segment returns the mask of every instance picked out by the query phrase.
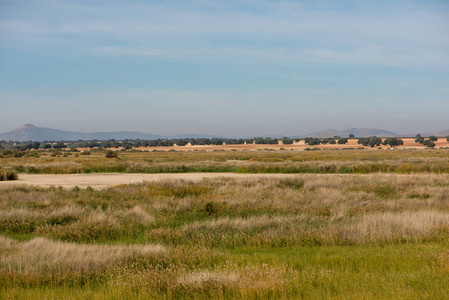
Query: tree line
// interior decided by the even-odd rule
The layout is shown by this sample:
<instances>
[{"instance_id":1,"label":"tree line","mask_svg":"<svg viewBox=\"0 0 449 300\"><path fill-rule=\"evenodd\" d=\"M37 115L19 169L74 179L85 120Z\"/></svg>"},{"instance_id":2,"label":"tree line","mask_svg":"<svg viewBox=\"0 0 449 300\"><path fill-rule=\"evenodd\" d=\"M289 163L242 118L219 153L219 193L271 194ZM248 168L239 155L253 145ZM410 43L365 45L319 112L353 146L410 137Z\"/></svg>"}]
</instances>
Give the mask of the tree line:
<instances>
[{"instance_id":1,"label":"tree line","mask_svg":"<svg viewBox=\"0 0 449 300\"><path fill-rule=\"evenodd\" d=\"M215 138L191 138L169 139L142 140L138 139L126 139L119 141L114 139L106 140L93 140L87 141L83 140L73 141L48 141L38 142L34 141L16 142L0 140L0 148L15 149L24 151L26 150L76 148L101 148L123 148L127 150L140 147L162 147L194 145L222 145L265 144L279 144L279 140L285 145L290 145L301 140L300 138L295 139L286 137L281 138L261 137L243 139ZM379 137L364 137L358 139L358 144L372 147L384 145L388 145L392 147L403 145L403 140L399 138L387 138L383 140ZM307 145L334 144L347 144L349 139L344 137L322 138L307 137L303 139ZM416 137L415 142L422 144L428 147L436 147L434 142L439 139L433 135L426 139L419 134ZM449 135L447 139L449 142Z\"/></svg>"}]
</instances>

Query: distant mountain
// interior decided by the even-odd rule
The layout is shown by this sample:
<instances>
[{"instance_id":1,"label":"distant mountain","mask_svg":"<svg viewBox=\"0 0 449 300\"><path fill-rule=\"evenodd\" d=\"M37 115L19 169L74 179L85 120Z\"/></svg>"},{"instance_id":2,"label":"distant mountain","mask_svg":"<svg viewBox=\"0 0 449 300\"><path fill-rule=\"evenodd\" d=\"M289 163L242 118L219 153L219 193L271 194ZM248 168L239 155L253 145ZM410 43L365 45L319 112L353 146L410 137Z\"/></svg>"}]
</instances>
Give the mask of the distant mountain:
<instances>
[{"instance_id":1,"label":"distant mountain","mask_svg":"<svg viewBox=\"0 0 449 300\"><path fill-rule=\"evenodd\" d=\"M449 129L441 131L438 132L435 132L431 134L428 135L433 135L439 137L445 137L449 136Z\"/></svg>"},{"instance_id":2,"label":"distant mountain","mask_svg":"<svg viewBox=\"0 0 449 300\"><path fill-rule=\"evenodd\" d=\"M59 130L41 127L37 127L31 124L27 124L10 132L0 134L0 140L13 141L45 141L43 140L52 141L56 141L65 140L69 141L84 140L91 140L95 139L99 140L120 139L136 139L149 140L161 138L164 138L164 136L127 131L113 132L102 132L86 133L66 131Z\"/></svg>"},{"instance_id":3,"label":"distant mountain","mask_svg":"<svg viewBox=\"0 0 449 300\"><path fill-rule=\"evenodd\" d=\"M132 139L151 140L163 138L224 138L221 136L194 134L182 134L171 136L166 136L129 131L109 132L99 132L87 133L67 131L41 127L37 127L31 124L27 124L12 131L0 134L0 140L13 141L59 141L63 140L67 141L86 140L102 140L117 139L115 140ZM314 137L321 138L332 137L336 136L347 137L352 134L356 137L368 137L372 136L385 137L415 137L417 134L398 134L385 130L369 128L349 128L339 131L331 129L324 131L310 133L306 135L295 136L294 138ZM443 131L427 134L421 134L425 136L433 135L441 137L449 136L449 129ZM276 138L284 136L284 135L270 136Z\"/></svg>"},{"instance_id":4,"label":"distant mountain","mask_svg":"<svg viewBox=\"0 0 449 300\"><path fill-rule=\"evenodd\" d=\"M316 132L310 133L306 135L300 136L301 138L308 137L324 138L337 136L338 131L332 129L328 129L328 130Z\"/></svg>"},{"instance_id":5,"label":"distant mountain","mask_svg":"<svg viewBox=\"0 0 449 300\"><path fill-rule=\"evenodd\" d=\"M169 138L177 139L192 138L210 138L208 139L215 138L224 138L221 136L210 135L192 134L181 134L177 135L171 136Z\"/></svg>"},{"instance_id":6,"label":"distant mountain","mask_svg":"<svg viewBox=\"0 0 449 300\"><path fill-rule=\"evenodd\" d=\"M166 138L213 138L218 136L195 134L183 134L172 136L166 136L129 131L109 132L99 132L87 133L67 131L41 127L37 127L31 124L27 124L12 131L0 134L0 140L13 141L21 142L22 141L59 141L63 140L67 141L88 140L102 140L117 139L115 140L131 139L152 140Z\"/></svg>"},{"instance_id":7,"label":"distant mountain","mask_svg":"<svg viewBox=\"0 0 449 300\"><path fill-rule=\"evenodd\" d=\"M340 131L332 130L334 129L329 129L325 131L315 132L302 136L300 137L311 137L322 138L338 136L343 137L349 137L350 134L352 134L356 137L369 137L373 136L384 137L390 137L397 136L398 134L384 130L380 129L366 128L348 128Z\"/></svg>"}]
</instances>

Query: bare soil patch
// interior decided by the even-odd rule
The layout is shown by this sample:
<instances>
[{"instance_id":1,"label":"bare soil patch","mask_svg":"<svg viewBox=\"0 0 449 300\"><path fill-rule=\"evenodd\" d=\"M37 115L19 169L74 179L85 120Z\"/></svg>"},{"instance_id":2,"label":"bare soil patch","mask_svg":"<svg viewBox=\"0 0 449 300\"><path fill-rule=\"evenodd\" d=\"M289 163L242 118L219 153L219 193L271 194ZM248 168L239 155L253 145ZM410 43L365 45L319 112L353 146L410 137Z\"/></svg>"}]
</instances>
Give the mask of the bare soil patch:
<instances>
[{"instance_id":1,"label":"bare soil patch","mask_svg":"<svg viewBox=\"0 0 449 300\"><path fill-rule=\"evenodd\" d=\"M95 189L101 189L123 184L127 184L145 182L151 182L167 180L180 180L199 181L205 178L217 178L221 177L234 178L252 178L259 177L278 178L295 176L295 174L247 174L225 173L192 173L158 174L109 173L98 173L94 174L20 174L19 180L0 182L0 188L4 187L22 185L28 185L42 187L49 187L54 186L68 189L76 187L83 188L91 187Z\"/></svg>"}]
</instances>

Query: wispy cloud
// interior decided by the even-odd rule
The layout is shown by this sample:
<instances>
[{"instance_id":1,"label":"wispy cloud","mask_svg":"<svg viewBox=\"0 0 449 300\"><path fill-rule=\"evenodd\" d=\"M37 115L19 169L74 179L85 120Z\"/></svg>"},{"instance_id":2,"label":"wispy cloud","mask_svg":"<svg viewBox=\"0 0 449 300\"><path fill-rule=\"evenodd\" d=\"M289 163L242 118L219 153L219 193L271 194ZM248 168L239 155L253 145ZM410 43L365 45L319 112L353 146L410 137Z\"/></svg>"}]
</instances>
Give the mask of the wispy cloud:
<instances>
[{"instance_id":1,"label":"wispy cloud","mask_svg":"<svg viewBox=\"0 0 449 300\"><path fill-rule=\"evenodd\" d=\"M445 0L344 1L242 0L218 1L208 0L166 1L34 0L2 0L0 4L0 116L9 124L35 122L36 117L46 122L40 126L57 127L57 122L68 124L77 130L138 129L142 126L163 128L158 133L180 133L179 127L189 132L215 133L237 131L244 127L247 134L269 134L273 123L281 132L290 133L289 128L302 127L301 132L325 129L337 123L341 126L376 127L375 122L382 122L384 127L397 132L416 123L417 117L429 126L428 131L439 130L448 126L430 126L436 115L422 116L430 102L442 121L448 109L449 93L446 86L449 79L449 2ZM397 123L399 113L405 125ZM340 118L349 109L353 114Z\"/></svg>"},{"instance_id":2,"label":"wispy cloud","mask_svg":"<svg viewBox=\"0 0 449 300\"><path fill-rule=\"evenodd\" d=\"M315 3L290 1L235 1L225 4L216 1L152 2L113 1L104 6L97 2L39 0L29 3L31 7L12 19L2 18L0 28L4 40L8 41L8 34L23 34L26 40L26 34L42 35L56 43L60 42L80 51L92 51L96 54L115 55L144 56L179 59L208 58L230 60L238 59L245 60L250 57L282 62L286 60L318 62L407 66L446 66L449 62L449 17L449 5L439 2L419 7L409 5L411 1L399 1L395 4L382 4L374 10L364 2L351 1L347 5L350 9L320 2ZM37 47L44 46L35 41Z\"/></svg>"}]
</instances>

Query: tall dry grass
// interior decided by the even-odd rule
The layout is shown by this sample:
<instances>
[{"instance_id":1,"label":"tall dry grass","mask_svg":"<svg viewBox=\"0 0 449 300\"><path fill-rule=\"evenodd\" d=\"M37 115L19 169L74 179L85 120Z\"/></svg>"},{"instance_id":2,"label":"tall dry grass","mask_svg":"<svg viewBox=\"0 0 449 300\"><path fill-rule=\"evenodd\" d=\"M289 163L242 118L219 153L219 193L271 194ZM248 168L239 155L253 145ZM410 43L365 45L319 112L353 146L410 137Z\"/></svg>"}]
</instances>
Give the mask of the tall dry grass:
<instances>
[{"instance_id":1,"label":"tall dry grass","mask_svg":"<svg viewBox=\"0 0 449 300\"><path fill-rule=\"evenodd\" d=\"M77 273L82 272L93 273L97 273L112 264L120 264L130 259L142 256L163 254L167 252L167 248L161 245L155 244L123 246L124 245L86 245L71 243L54 241L40 237L24 242L18 242L10 238L0 236L0 248L2 252L0 263L0 271L16 273L23 275L33 275L53 273Z\"/></svg>"},{"instance_id":2,"label":"tall dry grass","mask_svg":"<svg viewBox=\"0 0 449 300\"><path fill-rule=\"evenodd\" d=\"M431 298L441 298L449 285L447 274L447 243L449 235L449 175L439 174L375 174L359 175L299 174L289 178L213 178L195 182L179 180L125 185L100 190L17 187L0 187L0 265L0 291L13 298L15 290L21 295L44 295L47 290L62 298L89 290L93 294L82 294L92 298L99 291L108 298L287 298L352 298L369 297L393 298L399 291L411 299L423 292Z\"/></svg>"},{"instance_id":3,"label":"tall dry grass","mask_svg":"<svg viewBox=\"0 0 449 300\"><path fill-rule=\"evenodd\" d=\"M15 169L7 168L1 168L0 166L0 181L15 180L19 179L18 178L18 175L16 170Z\"/></svg>"}]
</instances>

